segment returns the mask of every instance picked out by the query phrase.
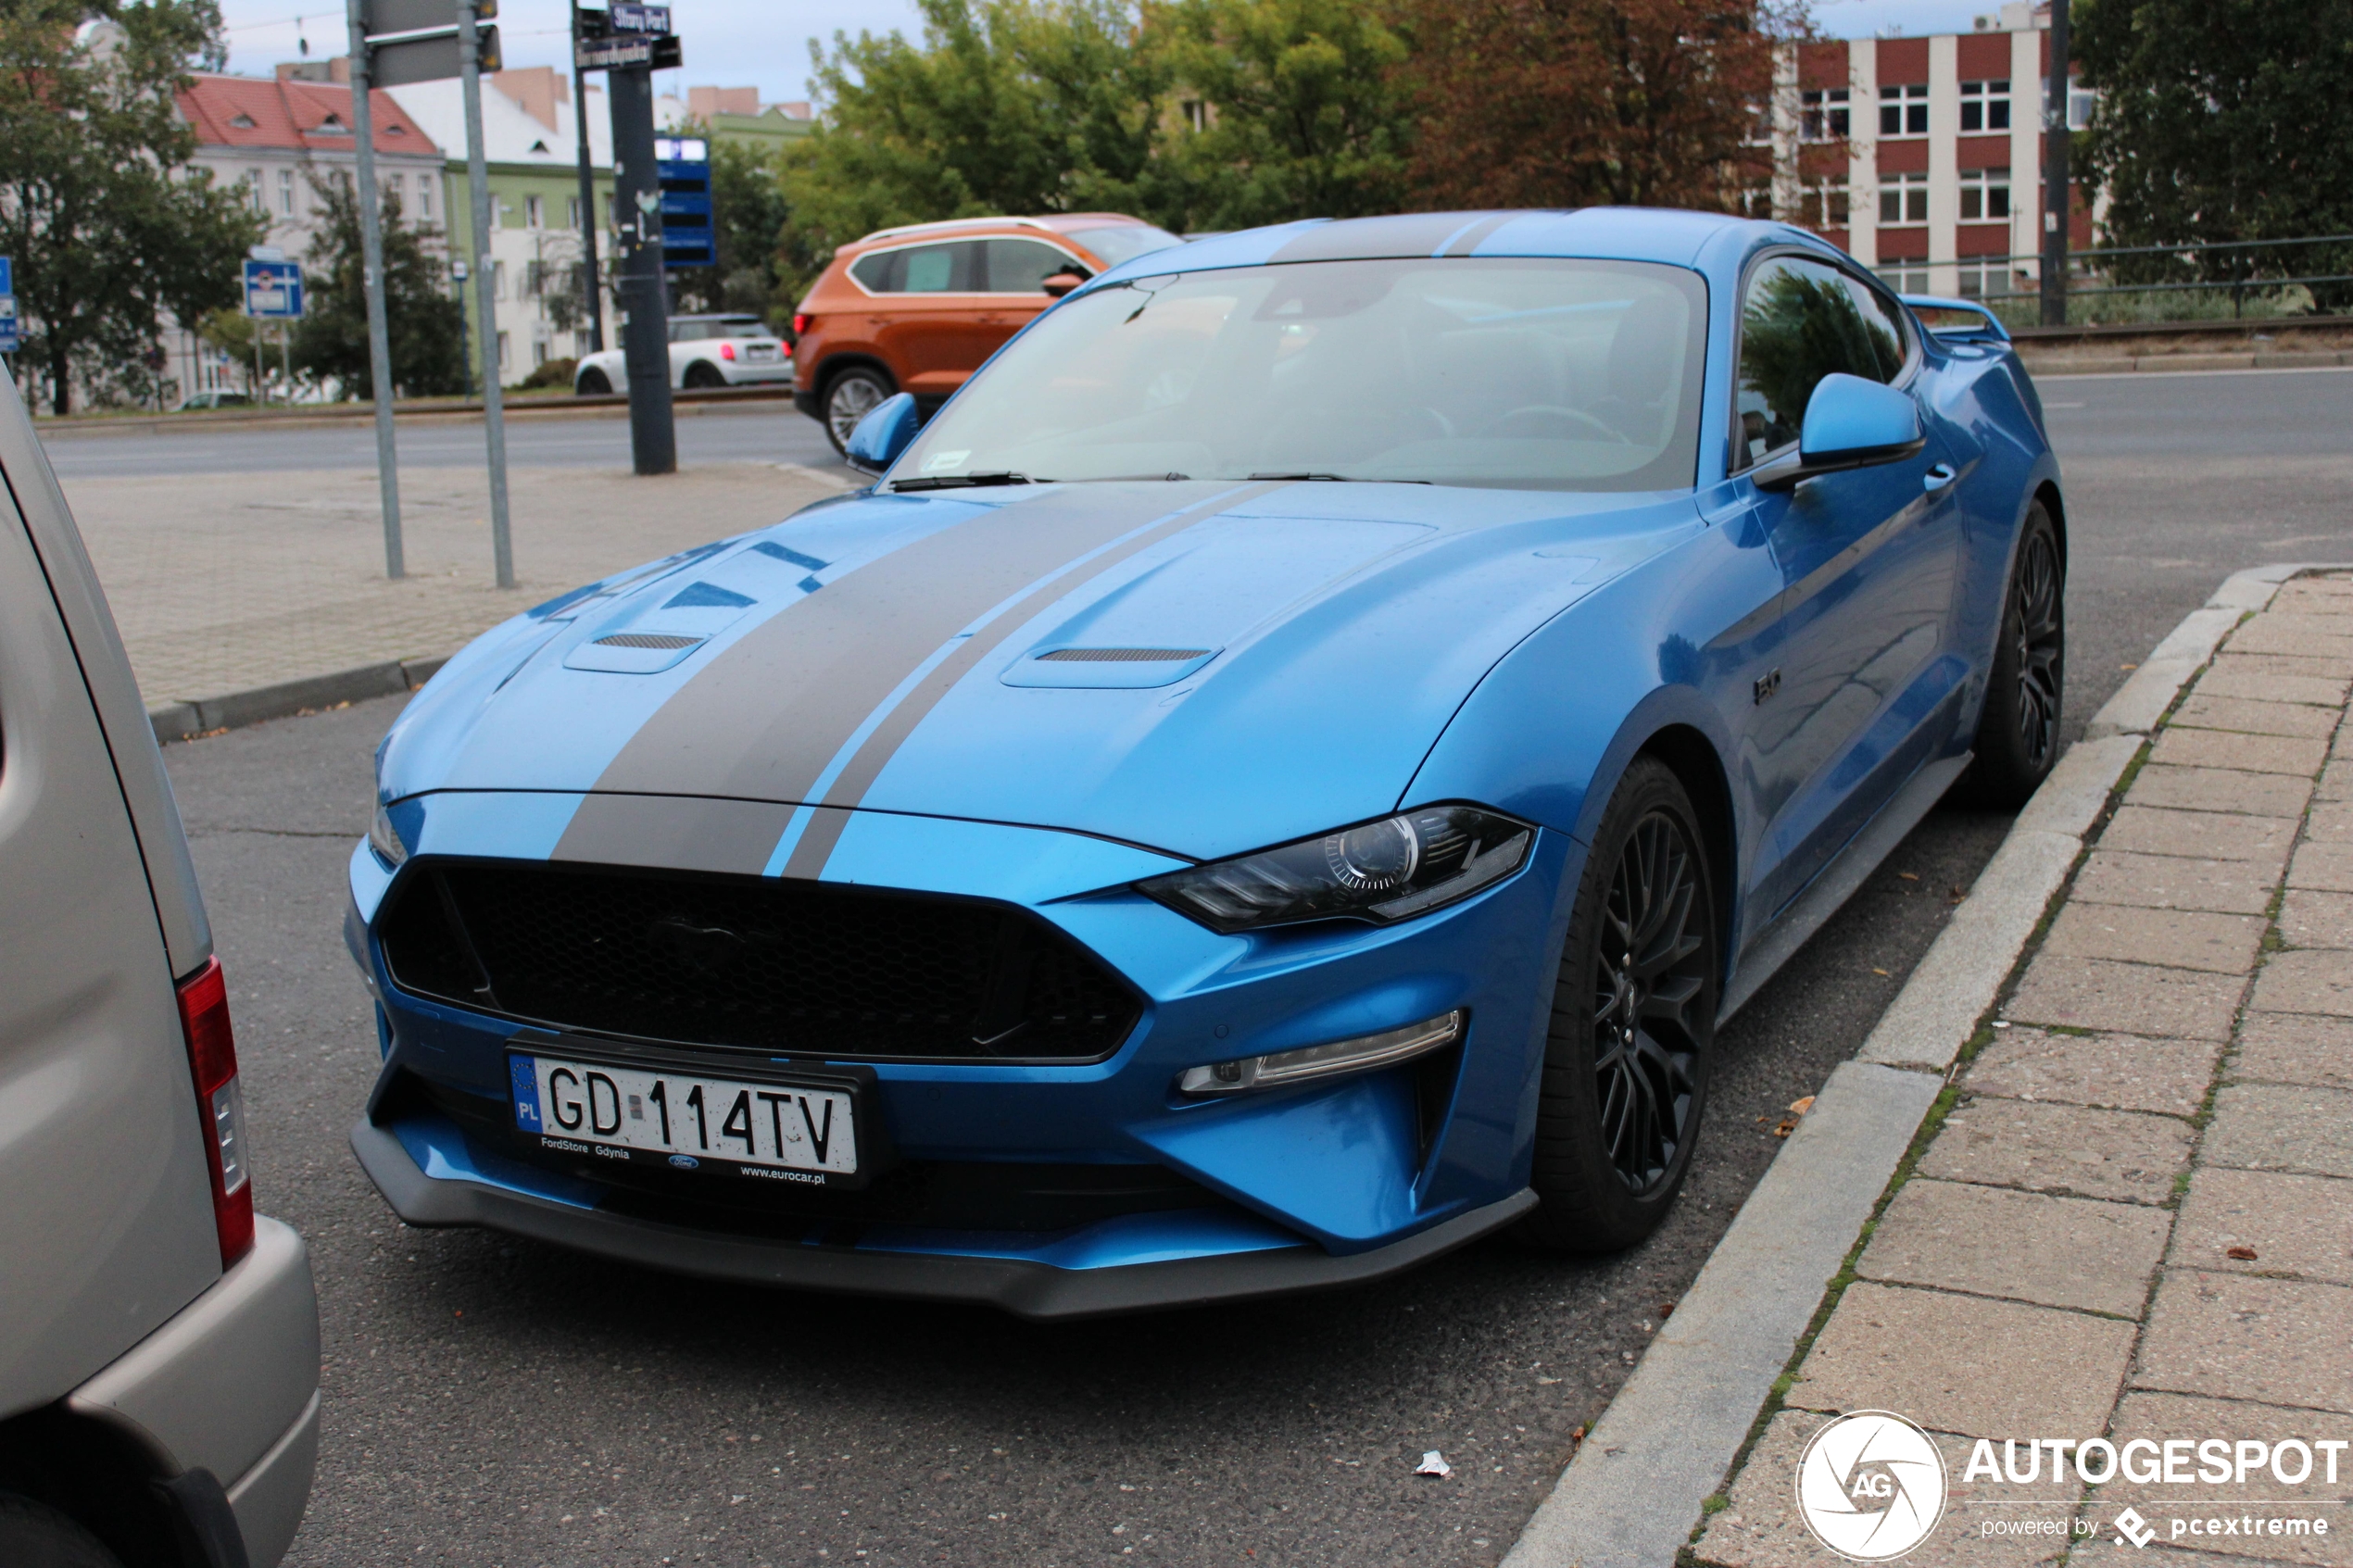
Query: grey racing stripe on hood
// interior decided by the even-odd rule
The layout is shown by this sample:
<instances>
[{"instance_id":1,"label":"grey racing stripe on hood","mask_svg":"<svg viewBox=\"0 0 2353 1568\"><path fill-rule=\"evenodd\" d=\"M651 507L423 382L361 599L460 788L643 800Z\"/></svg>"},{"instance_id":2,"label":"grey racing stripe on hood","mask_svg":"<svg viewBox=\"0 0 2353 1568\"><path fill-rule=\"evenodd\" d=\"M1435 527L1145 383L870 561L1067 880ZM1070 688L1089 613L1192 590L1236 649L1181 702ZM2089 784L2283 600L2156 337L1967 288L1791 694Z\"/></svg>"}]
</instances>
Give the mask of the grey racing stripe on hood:
<instances>
[{"instance_id":1,"label":"grey racing stripe on hood","mask_svg":"<svg viewBox=\"0 0 2353 1568\"><path fill-rule=\"evenodd\" d=\"M1051 600L1148 545L1215 514L1212 508L1276 486L1165 486L1074 485L975 509L969 520L925 536L829 583L749 633L683 685L628 741L593 786L598 795L686 795L774 802L809 802L824 772L858 732L917 669L992 609L1006 608L899 703L824 794L828 804L854 806L896 747L958 677ZM554 853L561 859L604 859L632 812L603 809L592 795L568 827ZM744 871L761 872L776 838L761 845L735 844ZM1072 565L1129 534L1137 535L1069 573Z\"/></svg>"}]
</instances>

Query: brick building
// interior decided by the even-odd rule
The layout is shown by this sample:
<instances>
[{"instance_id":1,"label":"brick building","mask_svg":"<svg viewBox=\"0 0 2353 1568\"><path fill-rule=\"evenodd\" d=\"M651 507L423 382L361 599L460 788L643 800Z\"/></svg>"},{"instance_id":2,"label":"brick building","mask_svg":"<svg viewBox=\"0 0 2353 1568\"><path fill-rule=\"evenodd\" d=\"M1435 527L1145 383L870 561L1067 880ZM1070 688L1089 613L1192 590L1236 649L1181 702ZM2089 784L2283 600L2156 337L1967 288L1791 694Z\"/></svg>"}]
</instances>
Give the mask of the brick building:
<instances>
[{"instance_id":1,"label":"brick building","mask_svg":"<svg viewBox=\"0 0 2353 1568\"><path fill-rule=\"evenodd\" d=\"M2034 291L2041 238L2045 144L2042 124L2048 56L2047 9L2013 2L1967 33L1801 43L1782 49L1770 130L1776 172L1770 191L1757 193L1753 205L1817 231L1906 292L1981 296ZM2079 183L2071 207L2070 245L2089 245L2093 214ZM2078 130L2088 119L2092 94L2078 88L2070 93L2070 121Z\"/></svg>"}]
</instances>

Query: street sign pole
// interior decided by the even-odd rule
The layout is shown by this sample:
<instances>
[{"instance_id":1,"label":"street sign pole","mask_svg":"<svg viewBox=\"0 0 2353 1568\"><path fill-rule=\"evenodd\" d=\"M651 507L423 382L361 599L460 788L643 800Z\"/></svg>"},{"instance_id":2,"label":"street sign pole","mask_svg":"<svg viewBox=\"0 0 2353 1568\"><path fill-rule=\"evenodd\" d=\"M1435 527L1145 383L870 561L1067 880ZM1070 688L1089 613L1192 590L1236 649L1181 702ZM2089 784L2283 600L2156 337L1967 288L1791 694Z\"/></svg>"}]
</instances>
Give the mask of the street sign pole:
<instances>
[{"instance_id":1,"label":"street sign pole","mask_svg":"<svg viewBox=\"0 0 2353 1568\"><path fill-rule=\"evenodd\" d=\"M642 476L675 472L676 459L668 347L660 179L656 157L650 63L612 66L608 72L615 169L615 205L620 210L615 285L625 359L635 471Z\"/></svg>"},{"instance_id":2,"label":"street sign pole","mask_svg":"<svg viewBox=\"0 0 2353 1568\"><path fill-rule=\"evenodd\" d=\"M500 589L513 589L516 584L510 531L502 395L495 313L495 271L490 253L494 205L488 188L483 128L477 0L458 0L459 60L468 148L468 167L474 256L472 259L478 309L496 582Z\"/></svg>"},{"instance_id":3,"label":"street sign pole","mask_svg":"<svg viewBox=\"0 0 2353 1568\"><path fill-rule=\"evenodd\" d=\"M2048 33L2049 81L2045 116L2045 229L2040 289L2040 315L2043 325L2066 325L2071 193L2070 169L2070 0L2051 0Z\"/></svg>"},{"instance_id":4,"label":"street sign pole","mask_svg":"<svg viewBox=\"0 0 2353 1568\"><path fill-rule=\"evenodd\" d=\"M594 352L602 352L605 343L597 241L598 232L589 125L586 114L585 70L577 63L582 34L579 0L571 0L571 27L574 54L573 87L581 215L580 233L583 249L585 291Z\"/></svg>"},{"instance_id":5,"label":"street sign pole","mask_svg":"<svg viewBox=\"0 0 2353 1568\"><path fill-rule=\"evenodd\" d=\"M386 576L398 581L405 576L393 407L393 385L384 292L379 193L374 173L366 0L346 0L354 136L357 155L358 195L363 250L363 288L366 303Z\"/></svg>"}]
</instances>

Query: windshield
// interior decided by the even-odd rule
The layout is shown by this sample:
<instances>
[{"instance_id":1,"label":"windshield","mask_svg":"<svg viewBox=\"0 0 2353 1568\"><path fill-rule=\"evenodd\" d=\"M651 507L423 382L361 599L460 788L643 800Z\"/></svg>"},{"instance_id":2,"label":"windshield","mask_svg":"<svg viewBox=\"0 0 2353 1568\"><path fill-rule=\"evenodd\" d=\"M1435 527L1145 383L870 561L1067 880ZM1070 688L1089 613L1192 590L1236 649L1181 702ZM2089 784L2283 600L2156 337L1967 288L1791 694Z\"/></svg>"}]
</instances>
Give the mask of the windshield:
<instances>
[{"instance_id":1,"label":"windshield","mask_svg":"<svg viewBox=\"0 0 2353 1568\"><path fill-rule=\"evenodd\" d=\"M933 420L892 473L898 483L1011 473L1037 480L1331 478L1592 490L1671 489L1694 483L1705 286L1692 271L1657 264L1542 258L1450 258L1299 263L1151 277L1076 296L1045 314Z\"/></svg>"},{"instance_id":2,"label":"windshield","mask_svg":"<svg viewBox=\"0 0 2353 1568\"><path fill-rule=\"evenodd\" d=\"M1178 245L1185 242L1165 231L1147 224L1120 224L1067 231L1066 237L1091 251L1109 267L1115 267L1135 257Z\"/></svg>"}]
</instances>

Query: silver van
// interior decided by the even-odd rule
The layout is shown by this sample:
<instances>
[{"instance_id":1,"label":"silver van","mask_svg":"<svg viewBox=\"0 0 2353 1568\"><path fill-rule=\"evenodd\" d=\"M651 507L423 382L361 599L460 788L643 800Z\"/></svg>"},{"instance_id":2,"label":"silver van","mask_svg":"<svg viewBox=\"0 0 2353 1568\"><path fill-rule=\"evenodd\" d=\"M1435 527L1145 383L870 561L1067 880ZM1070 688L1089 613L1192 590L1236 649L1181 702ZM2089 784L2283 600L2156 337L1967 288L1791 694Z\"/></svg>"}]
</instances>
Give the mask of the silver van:
<instances>
[{"instance_id":1,"label":"silver van","mask_svg":"<svg viewBox=\"0 0 2353 1568\"><path fill-rule=\"evenodd\" d=\"M319 1326L306 1245L291 1228L256 1213L226 992L180 821L148 718L82 542L15 389L0 377L0 1565L271 1568L294 1537L309 1493L319 1433Z\"/></svg>"}]
</instances>

